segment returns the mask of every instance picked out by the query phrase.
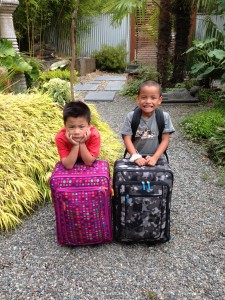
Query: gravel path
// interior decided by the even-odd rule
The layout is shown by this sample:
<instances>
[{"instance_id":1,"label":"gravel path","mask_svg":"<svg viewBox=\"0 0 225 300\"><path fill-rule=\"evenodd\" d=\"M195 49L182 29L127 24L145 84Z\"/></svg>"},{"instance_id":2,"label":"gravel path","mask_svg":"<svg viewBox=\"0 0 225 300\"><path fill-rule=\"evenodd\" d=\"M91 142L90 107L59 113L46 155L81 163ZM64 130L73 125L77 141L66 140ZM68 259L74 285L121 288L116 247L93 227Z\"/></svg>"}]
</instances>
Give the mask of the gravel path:
<instances>
[{"instance_id":1,"label":"gravel path","mask_svg":"<svg viewBox=\"0 0 225 300\"><path fill-rule=\"evenodd\" d=\"M145 245L136 244L128 246L117 243L106 245L79 247L60 247L56 242L53 206L50 204L43 206L35 213L25 219L23 225L14 232L9 234L0 236L1 249L0 254L0 299L28 299L87 300L91 299L100 300L145 300L149 299L182 300L209 300L213 299L220 300L225 299L224 270L224 236L224 210L225 188L216 186L219 174L205 156L202 148L184 139L178 125L179 120L185 115L199 109L192 106L163 106L164 110L170 112L176 131L172 138L168 152L171 166L174 171L175 179L172 201L171 222L171 231L173 238L169 243L149 247ZM130 99L117 95L114 102L95 103L98 111L102 116L103 120L108 122L113 130L118 133L125 116L135 105Z\"/></svg>"}]
</instances>

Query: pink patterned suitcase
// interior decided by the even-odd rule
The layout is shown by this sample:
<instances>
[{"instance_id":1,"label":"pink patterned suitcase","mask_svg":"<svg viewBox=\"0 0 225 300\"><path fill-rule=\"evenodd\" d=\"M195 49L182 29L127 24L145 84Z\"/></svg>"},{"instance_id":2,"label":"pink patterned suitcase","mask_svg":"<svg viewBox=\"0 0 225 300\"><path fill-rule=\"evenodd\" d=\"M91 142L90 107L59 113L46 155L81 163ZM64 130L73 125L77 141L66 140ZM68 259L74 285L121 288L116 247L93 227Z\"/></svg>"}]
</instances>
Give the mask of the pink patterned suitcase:
<instances>
[{"instance_id":1,"label":"pink patterned suitcase","mask_svg":"<svg viewBox=\"0 0 225 300\"><path fill-rule=\"evenodd\" d=\"M56 230L58 243L61 245L71 245L75 246L105 243L110 243L112 240L112 227L110 185L111 182L108 162L101 160L96 160L92 166L87 166L81 163L76 163L73 169L69 170L65 169L61 162L57 162L50 179L50 186L55 210L56 220Z\"/></svg>"}]
</instances>

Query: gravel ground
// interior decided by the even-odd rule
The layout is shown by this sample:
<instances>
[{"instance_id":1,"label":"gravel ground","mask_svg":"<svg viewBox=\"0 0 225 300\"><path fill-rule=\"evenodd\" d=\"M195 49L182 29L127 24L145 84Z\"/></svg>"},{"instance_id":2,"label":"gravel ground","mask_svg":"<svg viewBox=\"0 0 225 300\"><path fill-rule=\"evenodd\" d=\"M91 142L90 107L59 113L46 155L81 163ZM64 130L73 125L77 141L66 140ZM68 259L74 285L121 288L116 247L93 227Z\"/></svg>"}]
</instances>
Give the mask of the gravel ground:
<instances>
[{"instance_id":1,"label":"gravel ground","mask_svg":"<svg viewBox=\"0 0 225 300\"><path fill-rule=\"evenodd\" d=\"M112 299L117 300L144 300L151 299L180 300L225 299L224 270L224 210L225 188L217 185L219 174L204 154L204 149L184 139L178 125L179 120L185 115L199 109L192 106L171 106L162 107L171 114L176 131L172 136L168 153L175 178L172 200L171 223L171 231L173 238L170 242L150 247L138 244L126 245L115 243L104 245L80 247L61 247L56 243L54 213L53 208L51 204L43 206L35 213L25 219L23 225L14 232L0 236L1 249L0 254L0 299L28 299L87 300L91 299L100 300ZM113 130L118 133L127 112L134 108L135 104L128 98L117 95L115 101L96 103L96 107L104 121L108 122Z\"/></svg>"}]
</instances>

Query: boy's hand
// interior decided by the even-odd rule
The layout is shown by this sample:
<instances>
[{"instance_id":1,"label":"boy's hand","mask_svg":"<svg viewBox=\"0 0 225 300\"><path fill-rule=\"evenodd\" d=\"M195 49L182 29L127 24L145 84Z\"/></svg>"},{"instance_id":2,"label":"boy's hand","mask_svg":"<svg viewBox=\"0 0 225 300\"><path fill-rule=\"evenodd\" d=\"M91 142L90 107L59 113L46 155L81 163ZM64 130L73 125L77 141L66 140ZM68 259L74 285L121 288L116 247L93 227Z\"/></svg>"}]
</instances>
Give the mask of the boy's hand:
<instances>
[{"instance_id":1,"label":"boy's hand","mask_svg":"<svg viewBox=\"0 0 225 300\"><path fill-rule=\"evenodd\" d=\"M80 144L81 144L85 143L90 137L91 133L90 129L88 128L85 133L83 137L82 139L81 137Z\"/></svg>"},{"instance_id":2,"label":"boy's hand","mask_svg":"<svg viewBox=\"0 0 225 300\"><path fill-rule=\"evenodd\" d=\"M135 162L138 166L142 166L146 165L146 159L142 157L141 157L137 159L136 158Z\"/></svg>"},{"instance_id":3,"label":"boy's hand","mask_svg":"<svg viewBox=\"0 0 225 300\"><path fill-rule=\"evenodd\" d=\"M69 142L75 146L79 146L79 142L74 140L73 137L73 135L69 135L69 133L70 132L66 131L65 135Z\"/></svg>"},{"instance_id":4,"label":"boy's hand","mask_svg":"<svg viewBox=\"0 0 225 300\"><path fill-rule=\"evenodd\" d=\"M157 162L157 159L152 156L147 156L146 159L146 165L153 166L155 166Z\"/></svg>"}]
</instances>

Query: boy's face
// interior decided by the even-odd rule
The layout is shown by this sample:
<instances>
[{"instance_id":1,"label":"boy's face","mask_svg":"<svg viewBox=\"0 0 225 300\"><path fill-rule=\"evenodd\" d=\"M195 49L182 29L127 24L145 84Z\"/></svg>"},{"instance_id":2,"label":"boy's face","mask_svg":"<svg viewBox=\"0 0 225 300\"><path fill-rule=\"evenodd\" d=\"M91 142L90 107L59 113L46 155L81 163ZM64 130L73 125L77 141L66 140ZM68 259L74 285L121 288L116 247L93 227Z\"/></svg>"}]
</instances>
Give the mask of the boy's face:
<instances>
[{"instance_id":1,"label":"boy's face","mask_svg":"<svg viewBox=\"0 0 225 300\"><path fill-rule=\"evenodd\" d=\"M154 86L144 86L141 90L139 95L136 98L138 104L142 111L143 116L150 117L154 112L157 107L161 104L162 100L162 96L160 96L160 92L158 87Z\"/></svg>"},{"instance_id":2,"label":"boy's face","mask_svg":"<svg viewBox=\"0 0 225 300\"><path fill-rule=\"evenodd\" d=\"M66 132L67 131L69 136L72 136L72 139L77 142L78 142L83 138L85 134L87 129L89 128L89 124L86 118L84 117L78 117L76 118L72 117L68 117L65 123Z\"/></svg>"}]
</instances>

